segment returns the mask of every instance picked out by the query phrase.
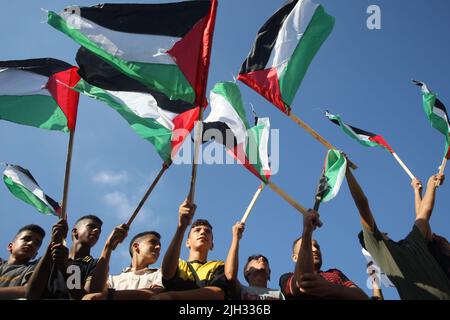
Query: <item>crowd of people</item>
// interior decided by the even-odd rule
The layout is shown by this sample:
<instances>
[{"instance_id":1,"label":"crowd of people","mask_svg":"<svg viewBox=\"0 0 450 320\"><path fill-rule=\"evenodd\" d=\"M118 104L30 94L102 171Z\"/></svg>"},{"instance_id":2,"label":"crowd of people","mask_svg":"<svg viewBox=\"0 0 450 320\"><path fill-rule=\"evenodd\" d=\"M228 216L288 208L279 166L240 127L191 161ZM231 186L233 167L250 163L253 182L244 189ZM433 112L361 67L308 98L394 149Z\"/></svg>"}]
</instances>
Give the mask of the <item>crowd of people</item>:
<instances>
[{"instance_id":1,"label":"crowd of people","mask_svg":"<svg viewBox=\"0 0 450 320\"><path fill-rule=\"evenodd\" d=\"M156 231L143 232L134 236L129 243L130 265L118 275L109 275L110 258L114 250L128 236L128 228L125 224L117 226L108 237L99 258L94 260L89 251L98 242L103 222L98 216L90 215L78 218L71 231L70 251L65 241L68 234L68 226L65 220L58 221L52 228L50 239L42 258L34 260L45 236L45 231L37 225L28 225L20 229L8 247L10 255L7 260L0 259L0 299L72 299L95 300L134 300L141 299L164 300L235 300L367 299L383 300L379 278L373 277L373 293L370 297L337 268L322 271L322 253L319 244L313 237L315 229L322 225L319 213L312 209L303 217L303 230L293 243L292 252L293 269L279 277L279 288L268 288L271 272L268 258L262 254L252 255L246 261L243 267L244 284L239 281L239 244L242 239L245 227L244 223L238 222L232 227L232 241L225 261L208 260L208 252L214 248L213 228L209 221L201 219L193 220L197 206L185 200L180 206L178 224L175 232L162 260L161 269L151 267L158 262L161 250L161 235ZM415 217L411 232L401 241L393 241L378 228L367 197L349 168L346 174L349 189L360 216L362 229L359 235L361 246L369 253L396 288L401 299L410 300L450 299L450 244L444 237L434 234L430 225L437 187L444 182L444 175L439 174L429 177L425 193L422 198L422 183L416 179L412 181L415 198ZM186 246L190 249L186 261L179 255L187 232Z\"/></svg>"}]
</instances>

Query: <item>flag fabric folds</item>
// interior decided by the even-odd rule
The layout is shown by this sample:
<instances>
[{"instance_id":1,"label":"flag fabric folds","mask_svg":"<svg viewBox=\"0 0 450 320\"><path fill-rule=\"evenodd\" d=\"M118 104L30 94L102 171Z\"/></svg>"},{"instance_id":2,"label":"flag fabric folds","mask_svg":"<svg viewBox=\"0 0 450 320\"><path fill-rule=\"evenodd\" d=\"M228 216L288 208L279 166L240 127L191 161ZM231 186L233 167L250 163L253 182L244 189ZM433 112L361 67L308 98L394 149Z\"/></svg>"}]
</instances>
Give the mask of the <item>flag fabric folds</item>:
<instances>
[{"instance_id":1,"label":"flag fabric folds","mask_svg":"<svg viewBox=\"0 0 450 320\"><path fill-rule=\"evenodd\" d=\"M413 80L413 83L420 87L421 87L423 99L423 107L429 121L432 127L436 129L444 135L446 140L445 153L445 158L450 159L450 153L449 142L450 128L449 119L447 111L443 103L438 99L436 94L430 91L425 83L417 80Z\"/></svg>"},{"instance_id":2,"label":"flag fabric folds","mask_svg":"<svg viewBox=\"0 0 450 320\"><path fill-rule=\"evenodd\" d=\"M334 198L338 193L340 189L342 183L345 177L347 166L347 161L340 151L331 149L332 150L328 150L325 160L324 167L323 176L326 183L326 187L323 192L321 198L321 202L326 202Z\"/></svg>"},{"instance_id":3,"label":"flag fabric folds","mask_svg":"<svg viewBox=\"0 0 450 320\"><path fill-rule=\"evenodd\" d=\"M156 91L162 92L172 100L180 99L193 104L199 104L203 102L209 64L210 52L214 27L217 0L210 1L187 1L175 3L153 4L100 4L90 7L68 7L60 14L50 11L48 15L48 23L103 59L128 76L137 80Z\"/></svg>"},{"instance_id":4,"label":"flag fabric folds","mask_svg":"<svg viewBox=\"0 0 450 320\"><path fill-rule=\"evenodd\" d=\"M214 139L216 142L221 143L226 147L229 153L262 181L267 182L270 176L270 171L268 155L268 143L270 127L270 122L268 118L259 118L257 123L254 127L250 127L248 123L242 101L241 94L237 85L232 82L221 82L216 84L210 94L210 99L211 111L207 118L203 121L203 136L202 141L206 142Z\"/></svg>"},{"instance_id":5,"label":"flag fabric folds","mask_svg":"<svg viewBox=\"0 0 450 320\"><path fill-rule=\"evenodd\" d=\"M361 144L367 147L381 146L389 151L389 152L394 153L393 149L391 148L382 136L348 125L344 123L339 115L334 115L326 111L325 116L333 123L337 125L348 135L359 142Z\"/></svg>"},{"instance_id":6,"label":"flag fabric folds","mask_svg":"<svg viewBox=\"0 0 450 320\"><path fill-rule=\"evenodd\" d=\"M291 108L291 104L312 60L334 27L334 18L326 13L323 7L308 0L290 0L265 22L257 34L254 45L243 64L239 73L238 79L263 96L283 112L289 115Z\"/></svg>"},{"instance_id":7,"label":"flag fabric folds","mask_svg":"<svg viewBox=\"0 0 450 320\"><path fill-rule=\"evenodd\" d=\"M133 130L142 138L152 143L165 163L169 164L175 155L185 138L193 128L199 114L199 107L195 107L191 104L181 100L170 100L163 93L155 91L146 87L138 81L128 77L101 59L84 48L80 48L75 59L79 66L79 74L82 78L73 89L104 102L119 113L130 125Z\"/></svg>"},{"instance_id":8,"label":"flag fabric folds","mask_svg":"<svg viewBox=\"0 0 450 320\"><path fill-rule=\"evenodd\" d=\"M50 58L37 59L0 61L0 119L30 126L46 129L66 132L75 130L76 123L79 94L70 89L79 79L76 68L63 61Z\"/></svg>"},{"instance_id":9,"label":"flag fabric folds","mask_svg":"<svg viewBox=\"0 0 450 320\"><path fill-rule=\"evenodd\" d=\"M40 212L44 214L59 216L61 215L61 209L58 203L47 195L43 191L29 171L17 165L7 164L3 176L4 183L12 194L19 199L33 206Z\"/></svg>"}]
</instances>

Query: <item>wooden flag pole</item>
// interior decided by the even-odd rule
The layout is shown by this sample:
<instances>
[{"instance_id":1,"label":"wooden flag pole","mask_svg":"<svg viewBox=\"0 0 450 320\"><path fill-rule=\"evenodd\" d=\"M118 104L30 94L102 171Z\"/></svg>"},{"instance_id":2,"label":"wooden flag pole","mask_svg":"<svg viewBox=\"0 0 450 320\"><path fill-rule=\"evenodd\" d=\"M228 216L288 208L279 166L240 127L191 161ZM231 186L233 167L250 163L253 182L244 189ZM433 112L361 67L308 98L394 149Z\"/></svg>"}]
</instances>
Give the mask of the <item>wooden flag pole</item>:
<instances>
[{"instance_id":1,"label":"wooden flag pole","mask_svg":"<svg viewBox=\"0 0 450 320\"><path fill-rule=\"evenodd\" d=\"M74 137L74 131L70 131L68 149L67 154L66 165L65 174L64 187L62 205L61 214L61 218L65 220L67 220L67 206L68 202L69 184L70 178L71 164L73 147Z\"/></svg>"},{"instance_id":2,"label":"wooden flag pole","mask_svg":"<svg viewBox=\"0 0 450 320\"><path fill-rule=\"evenodd\" d=\"M446 156L445 158L444 156L441 166L439 168L439 174L443 174L444 172L447 160ZM440 186L440 182L438 181L436 181L435 185L436 187Z\"/></svg>"},{"instance_id":3,"label":"wooden flag pole","mask_svg":"<svg viewBox=\"0 0 450 320\"><path fill-rule=\"evenodd\" d=\"M258 198L265 186L264 182L263 184L262 182L261 184L256 192L253 197L249 205L246 210L242 219L241 218L241 223L245 223Z\"/></svg>"},{"instance_id":4,"label":"wooden flag pole","mask_svg":"<svg viewBox=\"0 0 450 320\"><path fill-rule=\"evenodd\" d=\"M289 116L292 120L304 129L309 133L317 140L322 143L325 147L329 149L333 149L338 150L326 140L307 124L300 119L296 116L290 112ZM355 164L349 160L349 165L352 169L356 169L358 168L356 164Z\"/></svg>"},{"instance_id":5,"label":"wooden flag pole","mask_svg":"<svg viewBox=\"0 0 450 320\"><path fill-rule=\"evenodd\" d=\"M189 203L193 203L194 202L195 192L196 178L197 172L197 166L199 154L200 142L202 138L202 120L203 108L199 108L202 110L200 110L199 121L197 122L196 129L197 130L194 145L194 157L191 175L190 189L189 192L187 199Z\"/></svg>"},{"instance_id":6,"label":"wooden flag pole","mask_svg":"<svg viewBox=\"0 0 450 320\"><path fill-rule=\"evenodd\" d=\"M269 182L267 183L272 190L273 190L279 195L286 201L290 204L301 213L303 214L307 214L307 210L281 189L271 181L269 179Z\"/></svg>"},{"instance_id":7,"label":"wooden flag pole","mask_svg":"<svg viewBox=\"0 0 450 320\"><path fill-rule=\"evenodd\" d=\"M170 165L165 164L164 162L162 168L146 192L135 210L130 218L126 224L128 228L129 228L131 224L137 215L149 196L157 184L164 173L169 167Z\"/></svg>"},{"instance_id":8,"label":"wooden flag pole","mask_svg":"<svg viewBox=\"0 0 450 320\"><path fill-rule=\"evenodd\" d=\"M394 151L392 154L397 161L408 175L411 179L411 180L416 179L415 177L409 169L398 156Z\"/></svg>"}]
</instances>

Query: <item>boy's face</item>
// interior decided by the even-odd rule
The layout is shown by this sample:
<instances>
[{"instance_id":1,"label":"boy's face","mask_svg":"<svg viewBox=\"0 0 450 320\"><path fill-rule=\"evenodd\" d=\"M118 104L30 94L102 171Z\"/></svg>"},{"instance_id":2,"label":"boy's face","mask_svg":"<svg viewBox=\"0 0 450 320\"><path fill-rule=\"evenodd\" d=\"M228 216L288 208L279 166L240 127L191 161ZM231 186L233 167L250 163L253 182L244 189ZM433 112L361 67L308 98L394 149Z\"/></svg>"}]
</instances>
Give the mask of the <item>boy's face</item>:
<instances>
[{"instance_id":1,"label":"boy's face","mask_svg":"<svg viewBox=\"0 0 450 320\"><path fill-rule=\"evenodd\" d=\"M200 250L204 249L208 250L212 250L213 246L213 237L212 230L207 226L203 225L199 225L191 229L186 243L186 246L191 249Z\"/></svg>"},{"instance_id":2,"label":"boy's face","mask_svg":"<svg viewBox=\"0 0 450 320\"><path fill-rule=\"evenodd\" d=\"M254 273L259 273L263 272L266 276L268 280L270 277L270 269L269 264L265 257L261 256L259 256L249 261L246 267L245 273L247 277L251 274Z\"/></svg>"},{"instance_id":3,"label":"boy's face","mask_svg":"<svg viewBox=\"0 0 450 320\"><path fill-rule=\"evenodd\" d=\"M161 244L159 238L154 235L150 234L138 239L140 240L136 242L132 245L136 250L134 254L138 254L144 258L149 265L155 263L158 259L160 254Z\"/></svg>"},{"instance_id":4,"label":"boy's face","mask_svg":"<svg viewBox=\"0 0 450 320\"><path fill-rule=\"evenodd\" d=\"M101 233L101 225L98 221L91 219L84 219L79 221L73 229L72 234L75 239L79 242L87 245L92 248L97 242Z\"/></svg>"},{"instance_id":5,"label":"boy's face","mask_svg":"<svg viewBox=\"0 0 450 320\"><path fill-rule=\"evenodd\" d=\"M28 230L24 230L18 234L15 238L8 246L9 253L18 259L26 262L33 259L37 254L43 240L41 235L35 232Z\"/></svg>"}]
</instances>

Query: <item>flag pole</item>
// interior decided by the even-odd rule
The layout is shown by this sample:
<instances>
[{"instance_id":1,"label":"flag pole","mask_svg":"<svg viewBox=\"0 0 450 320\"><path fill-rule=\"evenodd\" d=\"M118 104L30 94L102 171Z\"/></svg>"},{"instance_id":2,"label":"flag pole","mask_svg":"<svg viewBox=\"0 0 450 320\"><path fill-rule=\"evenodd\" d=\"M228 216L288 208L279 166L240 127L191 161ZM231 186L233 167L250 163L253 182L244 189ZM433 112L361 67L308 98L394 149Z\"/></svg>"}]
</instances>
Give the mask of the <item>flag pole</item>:
<instances>
[{"instance_id":1,"label":"flag pole","mask_svg":"<svg viewBox=\"0 0 450 320\"><path fill-rule=\"evenodd\" d=\"M439 168L439 174L443 174L444 172L447 161L447 159L448 158L444 157L441 165ZM440 186L440 182L438 181L436 181L435 185L436 187Z\"/></svg>"},{"instance_id":2,"label":"flag pole","mask_svg":"<svg viewBox=\"0 0 450 320\"><path fill-rule=\"evenodd\" d=\"M298 117L291 113L288 114L289 118L290 118L309 133L317 140L325 146L325 148L339 150L333 146L313 129L307 124L300 119ZM355 164L349 160L349 165L352 169L356 169L358 168L356 164Z\"/></svg>"},{"instance_id":3,"label":"flag pole","mask_svg":"<svg viewBox=\"0 0 450 320\"><path fill-rule=\"evenodd\" d=\"M261 184L258 188L245 212L243 218L241 219L241 223L245 223L248 217L256 202L265 186L264 182L263 184L262 182Z\"/></svg>"},{"instance_id":4,"label":"flag pole","mask_svg":"<svg viewBox=\"0 0 450 320\"><path fill-rule=\"evenodd\" d=\"M411 179L411 180L416 179L415 177L409 169L398 156L394 151L392 154L397 161L408 175Z\"/></svg>"},{"instance_id":5,"label":"flag pole","mask_svg":"<svg viewBox=\"0 0 450 320\"><path fill-rule=\"evenodd\" d=\"M197 172L197 166L200 143L200 139L202 138L201 125L203 118L203 111L206 107L208 103L205 96L209 71L209 66L214 32L217 7L217 0L211 0L211 7L207 24L204 29L203 34L203 44L200 49L199 62L201 65L201 60L205 59L203 66L205 67L204 73L201 78L200 87L200 95L197 91L196 102L200 108L197 126L198 131L196 134L196 138L194 144L194 162L192 168L190 187L189 193L187 198L188 202L193 203L195 195L195 188Z\"/></svg>"},{"instance_id":6,"label":"flag pole","mask_svg":"<svg viewBox=\"0 0 450 320\"><path fill-rule=\"evenodd\" d=\"M66 213L68 201L69 185L70 177L71 165L73 146L74 138L74 134L75 134L74 130L70 130L69 140L68 147L65 172L64 187L62 204L61 217L62 219L67 220L67 211Z\"/></svg>"},{"instance_id":7,"label":"flag pole","mask_svg":"<svg viewBox=\"0 0 450 320\"><path fill-rule=\"evenodd\" d=\"M135 210L130 218L126 224L128 228L130 227L131 223L132 223L144 204L158 182L167 169L169 168L170 164L168 165L165 163L163 163L162 167L156 178L154 180L146 192Z\"/></svg>"},{"instance_id":8,"label":"flag pole","mask_svg":"<svg viewBox=\"0 0 450 320\"><path fill-rule=\"evenodd\" d=\"M269 181L267 184L268 184L270 188L283 198L286 201L290 204L301 213L305 215L306 213L307 215L307 210L301 205L297 202L291 197L287 194L270 180Z\"/></svg>"}]
</instances>

